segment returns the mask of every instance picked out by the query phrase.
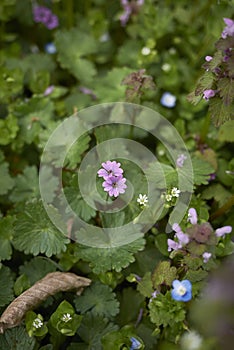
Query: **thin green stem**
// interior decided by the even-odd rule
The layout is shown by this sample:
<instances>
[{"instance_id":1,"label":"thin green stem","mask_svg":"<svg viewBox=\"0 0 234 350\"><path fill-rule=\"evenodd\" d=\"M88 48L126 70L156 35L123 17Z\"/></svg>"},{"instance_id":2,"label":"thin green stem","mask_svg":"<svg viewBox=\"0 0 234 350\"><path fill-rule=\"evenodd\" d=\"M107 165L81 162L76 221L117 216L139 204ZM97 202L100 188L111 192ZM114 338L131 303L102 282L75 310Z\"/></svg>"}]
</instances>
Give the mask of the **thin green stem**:
<instances>
[{"instance_id":1,"label":"thin green stem","mask_svg":"<svg viewBox=\"0 0 234 350\"><path fill-rule=\"evenodd\" d=\"M203 143L205 143L207 137L208 131L209 133L210 121L210 114L208 111L206 117L204 120L200 136L200 141Z\"/></svg>"},{"instance_id":2,"label":"thin green stem","mask_svg":"<svg viewBox=\"0 0 234 350\"><path fill-rule=\"evenodd\" d=\"M74 22L74 10L73 6L74 8L73 0L66 0L66 8L67 24L67 28L69 29L73 26Z\"/></svg>"},{"instance_id":3,"label":"thin green stem","mask_svg":"<svg viewBox=\"0 0 234 350\"><path fill-rule=\"evenodd\" d=\"M212 214L210 220L211 218L211 221L221 216L227 212L234 204L234 195L232 195L223 206L216 211Z\"/></svg>"}]
</instances>

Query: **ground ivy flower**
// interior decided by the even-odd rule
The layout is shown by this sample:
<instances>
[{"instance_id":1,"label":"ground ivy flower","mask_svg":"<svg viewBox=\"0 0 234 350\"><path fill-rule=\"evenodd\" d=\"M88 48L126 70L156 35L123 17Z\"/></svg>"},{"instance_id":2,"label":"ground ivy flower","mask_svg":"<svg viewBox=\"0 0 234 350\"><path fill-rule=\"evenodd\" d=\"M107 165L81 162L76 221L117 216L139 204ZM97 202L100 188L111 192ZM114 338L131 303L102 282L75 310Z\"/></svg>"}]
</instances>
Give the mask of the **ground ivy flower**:
<instances>
[{"instance_id":1,"label":"ground ivy flower","mask_svg":"<svg viewBox=\"0 0 234 350\"><path fill-rule=\"evenodd\" d=\"M54 85L49 85L51 86L48 86L44 92L44 96L47 96L51 94L54 90Z\"/></svg>"},{"instance_id":2,"label":"ground ivy flower","mask_svg":"<svg viewBox=\"0 0 234 350\"><path fill-rule=\"evenodd\" d=\"M175 187L173 187L171 191L171 196L173 197L177 197L178 198L180 194L181 191Z\"/></svg>"},{"instance_id":3,"label":"ground ivy flower","mask_svg":"<svg viewBox=\"0 0 234 350\"><path fill-rule=\"evenodd\" d=\"M215 90L211 89L206 89L208 90L204 90L203 93L203 97L205 100L209 100L211 98L215 96L216 92Z\"/></svg>"},{"instance_id":4,"label":"ground ivy flower","mask_svg":"<svg viewBox=\"0 0 234 350\"><path fill-rule=\"evenodd\" d=\"M32 324L34 328L35 327L37 329L42 327L43 325L43 323L41 319L37 317L37 319L36 317Z\"/></svg>"},{"instance_id":5,"label":"ground ivy flower","mask_svg":"<svg viewBox=\"0 0 234 350\"><path fill-rule=\"evenodd\" d=\"M234 21L231 19L227 18L223 18L224 22L225 22L226 26L223 31L222 34L222 38L225 39L226 39L227 36L234 36Z\"/></svg>"},{"instance_id":6,"label":"ground ivy flower","mask_svg":"<svg viewBox=\"0 0 234 350\"><path fill-rule=\"evenodd\" d=\"M217 237L221 237L225 235L226 234L227 234L231 233L232 229L232 227L230 226L224 226L224 227L216 229L215 233Z\"/></svg>"},{"instance_id":7,"label":"ground ivy flower","mask_svg":"<svg viewBox=\"0 0 234 350\"><path fill-rule=\"evenodd\" d=\"M105 181L108 177L113 176L117 176L115 177L122 176L123 170L121 167L120 169L121 163L117 163L116 161L108 161L110 160L106 161L108 162L102 163L102 167L97 173L99 177L103 177Z\"/></svg>"},{"instance_id":8,"label":"ground ivy flower","mask_svg":"<svg viewBox=\"0 0 234 350\"><path fill-rule=\"evenodd\" d=\"M188 212L188 220L191 224L196 225L197 223L197 219L198 221L197 217L197 213L195 209L196 208L190 208Z\"/></svg>"},{"instance_id":9,"label":"ground ivy flower","mask_svg":"<svg viewBox=\"0 0 234 350\"><path fill-rule=\"evenodd\" d=\"M56 28L59 24L58 17L52 13L52 12L49 8L42 6L35 6L33 9L33 13L34 21L37 23L43 23L49 30Z\"/></svg>"},{"instance_id":10,"label":"ground ivy flower","mask_svg":"<svg viewBox=\"0 0 234 350\"><path fill-rule=\"evenodd\" d=\"M174 251L181 249L182 247L182 245L180 243L176 242L175 241L171 239L167 239L168 249L169 252L173 250L176 250Z\"/></svg>"},{"instance_id":11,"label":"ground ivy flower","mask_svg":"<svg viewBox=\"0 0 234 350\"><path fill-rule=\"evenodd\" d=\"M176 103L176 97L169 92L165 92L164 94L163 92L162 98L161 96L160 102L164 107L171 108L175 107Z\"/></svg>"},{"instance_id":12,"label":"ground ivy flower","mask_svg":"<svg viewBox=\"0 0 234 350\"><path fill-rule=\"evenodd\" d=\"M121 194L125 193L127 186L125 183L126 181L126 179L122 177L122 175L120 176L110 176L103 182L102 186L104 187L104 191L108 192L109 196L111 196L118 197L120 193Z\"/></svg>"},{"instance_id":13,"label":"ground ivy flower","mask_svg":"<svg viewBox=\"0 0 234 350\"><path fill-rule=\"evenodd\" d=\"M62 321L65 322L70 322L68 321L72 320L72 318L70 314L68 313L64 314L62 317Z\"/></svg>"},{"instance_id":14,"label":"ground ivy flower","mask_svg":"<svg viewBox=\"0 0 234 350\"><path fill-rule=\"evenodd\" d=\"M207 55L206 57L205 55L205 59L208 63L209 62L214 58L211 56Z\"/></svg>"},{"instance_id":15,"label":"ground ivy flower","mask_svg":"<svg viewBox=\"0 0 234 350\"><path fill-rule=\"evenodd\" d=\"M179 301L187 302L187 301L191 300L192 296L192 286L190 281L188 280L178 281L180 280L174 280L172 283L173 288L171 292L171 295L174 300Z\"/></svg>"},{"instance_id":16,"label":"ground ivy flower","mask_svg":"<svg viewBox=\"0 0 234 350\"><path fill-rule=\"evenodd\" d=\"M208 262L212 255L212 254L208 252L204 252L202 255L203 259L203 262L206 263Z\"/></svg>"},{"instance_id":17,"label":"ground ivy flower","mask_svg":"<svg viewBox=\"0 0 234 350\"><path fill-rule=\"evenodd\" d=\"M141 194L140 193L137 199L137 202L142 206L146 206L148 202L148 198L146 194L143 195Z\"/></svg>"},{"instance_id":18,"label":"ground ivy flower","mask_svg":"<svg viewBox=\"0 0 234 350\"><path fill-rule=\"evenodd\" d=\"M188 157L183 154L180 154L177 158L176 163L177 167L182 168L184 164L184 162L187 158Z\"/></svg>"},{"instance_id":19,"label":"ground ivy flower","mask_svg":"<svg viewBox=\"0 0 234 350\"><path fill-rule=\"evenodd\" d=\"M141 348L141 344L135 337L131 337L130 339L131 341L131 345L130 350L136 350Z\"/></svg>"}]
</instances>

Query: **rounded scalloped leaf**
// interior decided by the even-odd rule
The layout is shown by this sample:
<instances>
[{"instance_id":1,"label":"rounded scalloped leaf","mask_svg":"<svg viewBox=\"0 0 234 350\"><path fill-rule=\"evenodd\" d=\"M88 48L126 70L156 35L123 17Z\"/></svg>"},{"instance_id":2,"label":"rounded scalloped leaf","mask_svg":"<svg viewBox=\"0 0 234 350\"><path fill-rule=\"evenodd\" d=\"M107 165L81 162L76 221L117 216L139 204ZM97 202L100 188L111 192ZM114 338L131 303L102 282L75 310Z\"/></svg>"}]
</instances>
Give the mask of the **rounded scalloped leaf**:
<instances>
[{"instance_id":1,"label":"rounded scalloped leaf","mask_svg":"<svg viewBox=\"0 0 234 350\"><path fill-rule=\"evenodd\" d=\"M77 297L74 301L77 311L82 313L86 313L88 311L92 310L93 314L98 315L102 315L109 318L115 316L119 311L119 303L116 299L115 293L113 293L110 287L97 282L92 284L91 286L87 288L81 296Z\"/></svg>"},{"instance_id":2,"label":"rounded scalloped leaf","mask_svg":"<svg viewBox=\"0 0 234 350\"><path fill-rule=\"evenodd\" d=\"M66 245L70 242L68 238L60 231L56 228L50 220L44 208L41 200L37 201L32 201L25 204L24 211L18 214L15 223L15 235L13 239L13 244L16 250L22 251L26 254L32 254L35 256L41 253L49 257L55 254L59 254L61 252L66 250ZM54 207L50 205L48 209L54 217L56 216L59 223L61 228L62 226L65 233L66 232L66 228L62 222L60 217L57 211Z\"/></svg>"}]
</instances>

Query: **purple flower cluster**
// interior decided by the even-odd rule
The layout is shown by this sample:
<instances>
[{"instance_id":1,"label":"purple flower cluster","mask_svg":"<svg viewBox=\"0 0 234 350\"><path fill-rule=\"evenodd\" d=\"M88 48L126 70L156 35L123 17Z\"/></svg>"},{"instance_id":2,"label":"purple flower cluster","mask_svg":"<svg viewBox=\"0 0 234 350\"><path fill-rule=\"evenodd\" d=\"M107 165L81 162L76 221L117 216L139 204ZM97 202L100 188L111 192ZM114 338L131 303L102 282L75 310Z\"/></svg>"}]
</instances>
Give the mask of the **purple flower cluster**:
<instances>
[{"instance_id":1,"label":"purple flower cluster","mask_svg":"<svg viewBox=\"0 0 234 350\"><path fill-rule=\"evenodd\" d=\"M52 12L49 8L42 6L38 6L38 5L33 7L33 13L34 21L37 23L42 23L50 30L54 29L54 28L58 27L59 24L58 17L52 13Z\"/></svg>"},{"instance_id":2,"label":"purple flower cluster","mask_svg":"<svg viewBox=\"0 0 234 350\"><path fill-rule=\"evenodd\" d=\"M232 226L226 226L219 228L214 231L212 227L208 222L200 224L198 224L198 219L196 210L194 208L190 208L188 212L188 220L193 226L187 228L186 233L184 233L178 223L174 223L172 227L173 231L175 231L174 240L170 239L167 239L168 249L169 252L173 250L177 250L181 249L186 245L192 240L196 241L199 244L208 242L211 235L214 233L217 238L221 237L232 232ZM210 258L212 253L204 252L202 256L206 264Z\"/></svg>"},{"instance_id":3,"label":"purple flower cluster","mask_svg":"<svg viewBox=\"0 0 234 350\"><path fill-rule=\"evenodd\" d=\"M123 169L119 166L121 166L121 164L116 162L117 161L111 161L109 160L103 163L102 164L102 168L97 172L98 176L103 178L104 180L103 184L102 185L104 189L104 191L108 192L109 196L112 197L112 196L117 197L121 194L125 193L127 186L125 183L127 179L123 177Z\"/></svg>"},{"instance_id":4,"label":"purple flower cluster","mask_svg":"<svg viewBox=\"0 0 234 350\"><path fill-rule=\"evenodd\" d=\"M234 21L228 18L225 18L223 19L226 25L226 27L224 29L222 33L222 38L225 39L226 39L227 36L234 36Z\"/></svg>"}]
</instances>

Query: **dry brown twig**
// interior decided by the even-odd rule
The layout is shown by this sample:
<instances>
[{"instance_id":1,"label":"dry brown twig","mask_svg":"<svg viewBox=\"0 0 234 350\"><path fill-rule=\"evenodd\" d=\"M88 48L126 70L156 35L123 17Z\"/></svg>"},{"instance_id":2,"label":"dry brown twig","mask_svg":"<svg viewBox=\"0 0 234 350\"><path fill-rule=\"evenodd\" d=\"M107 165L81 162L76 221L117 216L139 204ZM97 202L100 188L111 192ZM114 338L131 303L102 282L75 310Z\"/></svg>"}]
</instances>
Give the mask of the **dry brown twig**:
<instances>
[{"instance_id":1,"label":"dry brown twig","mask_svg":"<svg viewBox=\"0 0 234 350\"><path fill-rule=\"evenodd\" d=\"M3 313L0 318L0 333L3 333L6 329L14 327L18 325L23 319L25 315L28 311L33 309L38 306L41 302L45 301L48 297L53 295L59 292L64 292L74 290L79 294L83 291L84 287L90 286L91 280L83 277L75 275L77 274L66 272L53 272L48 274L43 278L35 283L34 285L24 292L14 300L10 304Z\"/></svg>"}]
</instances>

